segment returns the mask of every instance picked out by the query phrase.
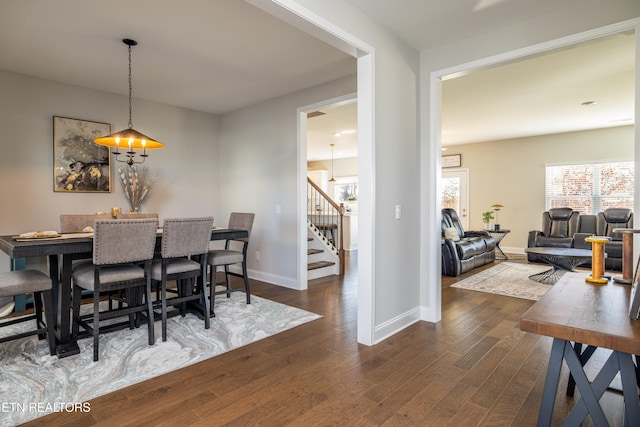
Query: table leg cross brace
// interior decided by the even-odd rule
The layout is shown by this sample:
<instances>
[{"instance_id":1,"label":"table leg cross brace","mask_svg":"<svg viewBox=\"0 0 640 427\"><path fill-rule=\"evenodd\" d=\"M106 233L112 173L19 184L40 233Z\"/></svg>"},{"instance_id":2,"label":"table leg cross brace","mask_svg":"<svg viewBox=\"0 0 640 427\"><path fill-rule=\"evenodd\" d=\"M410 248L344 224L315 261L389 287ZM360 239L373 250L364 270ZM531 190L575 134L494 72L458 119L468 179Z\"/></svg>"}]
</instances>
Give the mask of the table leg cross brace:
<instances>
[{"instance_id":1,"label":"table leg cross brace","mask_svg":"<svg viewBox=\"0 0 640 427\"><path fill-rule=\"evenodd\" d=\"M582 398L577 402L565 421L563 425L568 426L578 426L590 414L595 426L608 426L609 424L599 403L600 398L620 370L625 404L625 425L640 425L640 401L638 397L635 370L631 355L615 351L609 357L593 382L589 382L579 358L570 342L554 337L538 422L538 426L550 426L563 359L574 378Z\"/></svg>"}]
</instances>

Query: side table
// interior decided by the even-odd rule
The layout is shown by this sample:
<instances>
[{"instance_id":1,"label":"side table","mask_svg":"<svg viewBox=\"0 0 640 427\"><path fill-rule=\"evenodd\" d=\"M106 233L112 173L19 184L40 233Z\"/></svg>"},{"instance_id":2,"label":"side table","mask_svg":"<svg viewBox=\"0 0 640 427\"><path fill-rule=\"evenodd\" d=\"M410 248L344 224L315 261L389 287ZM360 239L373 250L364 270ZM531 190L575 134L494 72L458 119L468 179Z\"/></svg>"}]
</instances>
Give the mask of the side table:
<instances>
[{"instance_id":1,"label":"side table","mask_svg":"<svg viewBox=\"0 0 640 427\"><path fill-rule=\"evenodd\" d=\"M613 229L613 233L622 233L623 254L622 255L622 268L623 276L614 278L615 282L623 284L632 284L634 278L633 275L633 234L640 233L639 229L617 228Z\"/></svg>"},{"instance_id":2,"label":"side table","mask_svg":"<svg viewBox=\"0 0 640 427\"><path fill-rule=\"evenodd\" d=\"M502 229L498 230L485 230L496 240L496 260L508 260L508 258L502 250L499 245L506 235L506 234L510 233L510 229Z\"/></svg>"}]
</instances>

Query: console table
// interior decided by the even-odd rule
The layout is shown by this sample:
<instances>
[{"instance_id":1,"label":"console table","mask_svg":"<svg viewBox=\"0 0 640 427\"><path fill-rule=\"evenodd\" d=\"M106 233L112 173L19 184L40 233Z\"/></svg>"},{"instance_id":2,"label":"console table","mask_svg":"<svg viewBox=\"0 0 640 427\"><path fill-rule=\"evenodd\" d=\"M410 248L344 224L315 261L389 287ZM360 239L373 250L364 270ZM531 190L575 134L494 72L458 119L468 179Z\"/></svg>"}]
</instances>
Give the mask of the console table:
<instances>
[{"instance_id":1,"label":"console table","mask_svg":"<svg viewBox=\"0 0 640 427\"><path fill-rule=\"evenodd\" d=\"M565 361L580 392L581 399L576 402L563 425L578 426L588 414L596 426L609 426L599 401L614 377L620 372L624 399L624 415L626 425L640 426L640 401L638 397L636 375L632 355L640 355L640 321L630 320L628 315L630 287L610 282L604 286L585 283L586 273L567 273L537 302L520 318L520 327L522 331L553 337L553 341L538 420L538 426L550 426L563 361ZM572 346L571 342L614 350L593 381L589 381L583 368L580 358Z\"/></svg>"}]
</instances>

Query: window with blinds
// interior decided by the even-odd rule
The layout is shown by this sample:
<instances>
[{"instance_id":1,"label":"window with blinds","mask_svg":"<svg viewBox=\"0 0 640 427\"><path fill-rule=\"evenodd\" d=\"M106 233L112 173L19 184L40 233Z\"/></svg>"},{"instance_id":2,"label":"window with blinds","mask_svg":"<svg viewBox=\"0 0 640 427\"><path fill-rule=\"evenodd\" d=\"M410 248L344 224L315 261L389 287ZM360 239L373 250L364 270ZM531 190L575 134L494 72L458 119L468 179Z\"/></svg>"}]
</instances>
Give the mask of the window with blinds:
<instances>
[{"instance_id":1,"label":"window with blinds","mask_svg":"<svg viewBox=\"0 0 640 427\"><path fill-rule=\"evenodd\" d=\"M550 166L546 166L546 208L569 207L584 214L594 214L608 208L615 207L621 207L633 209L634 162L612 162L608 163Z\"/></svg>"}]
</instances>

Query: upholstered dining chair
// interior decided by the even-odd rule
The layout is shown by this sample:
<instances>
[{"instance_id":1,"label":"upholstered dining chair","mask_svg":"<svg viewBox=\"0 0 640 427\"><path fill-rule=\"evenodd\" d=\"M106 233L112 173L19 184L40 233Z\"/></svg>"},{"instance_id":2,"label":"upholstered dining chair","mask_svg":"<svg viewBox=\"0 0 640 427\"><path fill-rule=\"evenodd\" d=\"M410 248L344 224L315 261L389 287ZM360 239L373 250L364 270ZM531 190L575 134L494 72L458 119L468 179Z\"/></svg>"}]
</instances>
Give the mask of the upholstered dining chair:
<instances>
[{"instance_id":1,"label":"upholstered dining chair","mask_svg":"<svg viewBox=\"0 0 640 427\"><path fill-rule=\"evenodd\" d=\"M155 247L158 224L157 219L141 219L139 220L95 220L94 225L94 235L92 263L79 264L72 272L73 286L73 336L78 337L80 325L93 339L94 361L99 360L99 347L100 321L125 316L129 316L129 324L132 328L131 315L147 311L147 322L149 345L154 343L154 328L150 272ZM124 289L129 291L126 306L100 312L100 293ZM85 315L80 314L81 295L83 290L93 291L93 312ZM143 287L146 292L146 304L142 303L138 293Z\"/></svg>"},{"instance_id":2,"label":"upholstered dining chair","mask_svg":"<svg viewBox=\"0 0 640 427\"><path fill-rule=\"evenodd\" d=\"M37 270L27 269L25 270L18 270L0 273L0 298L11 297L32 293L34 297L34 314L15 318L4 321L0 324L0 328L10 326L19 323L35 320L36 324L35 329L2 337L0 343L38 334L40 339L47 337L50 355L55 355L55 339L53 326L52 281L47 275ZM44 322L42 311L44 303Z\"/></svg>"},{"instance_id":3,"label":"upholstered dining chair","mask_svg":"<svg viewBox=\"0 0 640 427\"><path fill-rule=\"evenodd\" d=\"M111 214L60 214L60 229L61 233L69 233L82 232L87 227L93 227L94 221L98 219L112 219Z\"/></svg>"},{"instance_id":4,"label":"upholstered dining chair","mask_svg":"<svg viewBox=\"0 0 640 427\"><path fill-rule=\"evenodd\" d=\"M246 265L249 237L241 239L231 239L226 241L225 245L225 249L215 249L208 252L207 263L210 267L210 294L212 312L213 314L215 295L226 294L229 298L231 292L245 290L247 304L250 304L250 288ZM228 228L246 230L250 236L255 216L255 213L240 213L232 212L230 216ZM242 277L244 282L244 288L239 287L235 288L231 288L230 276L235 276ZM216 282L216 272L218 267L224 267L225 282ZM230 271L228 267L234 264L241 264L241 274ZM216 291L216 285L225 285L225 290Z\"/></svg>"},{"instance_id":5,"label":"upholstered dining chair","mask_svg":"<svg viewBox=\"0 0 640 427\"><path fill-rule=\"evenodd\" d=\"M143 219L154 218L158 219L158 217L159 217L157 213L120 213L122 214L118 214L117 219Z\"/></svg>"},{"instance_id":6,"label":"upholstered dining chair","mask_svg":"<svg viewBox=\"0 0 640 427\"><path fill-rule=\"evenodd\" d=\"M164 219L161 249L161 259L154 261L151 270L151 278L160 288L162 327L162 340L167 341L167 331L168 305L175 306L180 305L180 311L183 317L185 313L184 307L186 302L198 300L203 313L208 313L210 309L206 286L206 274L207 268L206 261L213 223L213 217L206 217L202 218L182 218ZM176 281L178 296L167 300L167 281ZM204 315L205 329L209 329L210 325L209 316Z\"/></svg>"}]
</instances>

